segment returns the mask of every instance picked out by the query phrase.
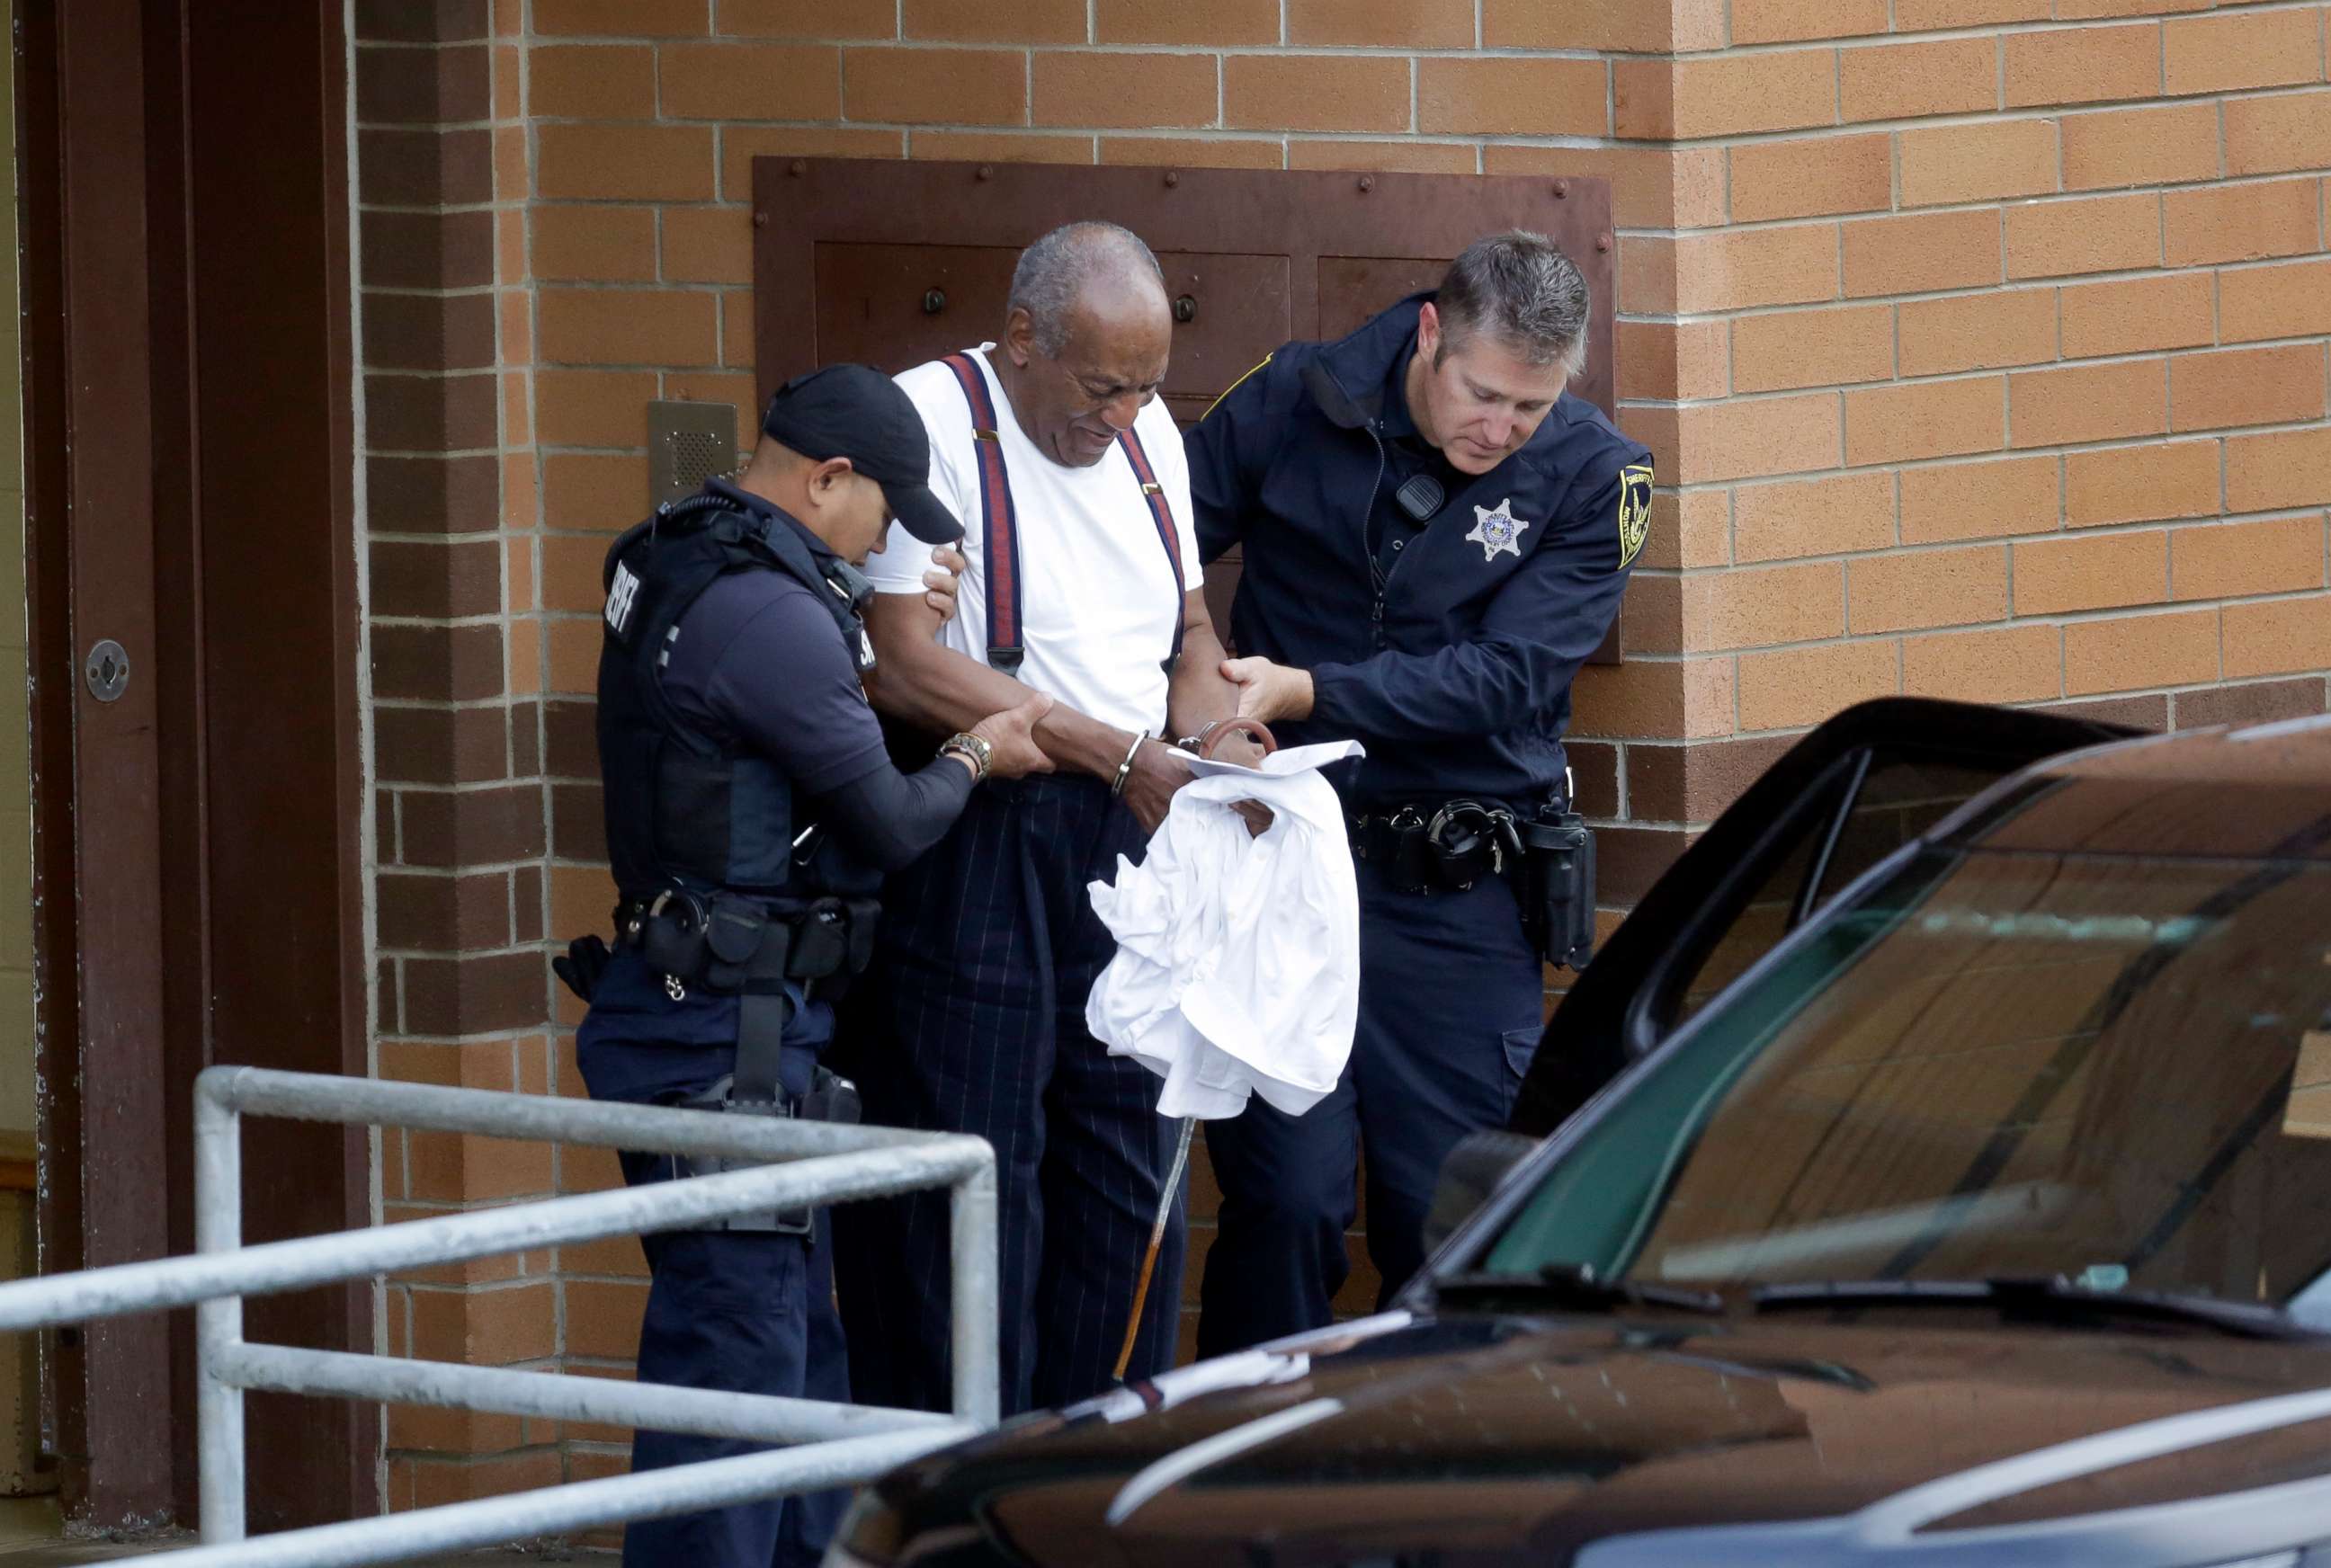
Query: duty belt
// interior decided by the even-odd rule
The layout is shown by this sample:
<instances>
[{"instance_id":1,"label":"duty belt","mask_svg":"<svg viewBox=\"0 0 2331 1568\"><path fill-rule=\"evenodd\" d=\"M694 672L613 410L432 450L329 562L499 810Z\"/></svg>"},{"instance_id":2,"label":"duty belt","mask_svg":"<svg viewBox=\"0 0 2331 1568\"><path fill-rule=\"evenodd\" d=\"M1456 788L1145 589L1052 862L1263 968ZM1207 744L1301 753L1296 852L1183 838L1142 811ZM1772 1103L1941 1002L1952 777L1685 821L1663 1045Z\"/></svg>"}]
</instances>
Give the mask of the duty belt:
<instances>
[{"instance_id":1,"label":"duty belt","mask_svg":"<svg viewBox=\"0 0 2331 1568\"><path fill-rule=\"evenodd\" d=\"M1506 806L1458 799L1436 806L1405 805L1377 813L1355 813L1348 820L1355 857L1378 868L1395 889L1406 892L1468 889L1483 877L1518 873L1525 855L1521 821Z\"/></svg>"},{"instance_id":2,"label":"duty belt","mask_svg":"<svg viewBox=\"0 0 2331 1568\"><path fill-rule=\"evenodd\" d=\"M733 1097L740 1107L778 1104L781 1042L793 1007L787 986L862 972L871 964L880 907L873 901L821 898L779 911L760 901L724 891L700 896L674 887L650 897L628 896L614 911L618 944L638 948L650 966L661 972L672 1000L683 1000L689 985L739 997L739 1030Z\"/></svg>"},{"instance_id":3,"label":"duty belt","mask_svg":"<svg viewBox=\"0 0 2331 1568\"><path fill-rule=\"evenodd\" d=\"M735 1071L685 1105L691 1108L719 1113L855 1121L855 1089L824 1073L807 1101L796 1104L784 1090L781 1079L783 1041L794 1008L791 986L862 971L871 961L880 907L872 901L823 898L780 908L728 891L701 895L674 887L650 896L627 896L614 911L618 945L636 947L648 965L661 972L672 1000L684 1001L689 985L739 998ZM708 1228L808 1235L812 1221L807 1212L771 1212L732 1218ZM675 1174L703 1176L755 1163L709 1156L673 1156ZM850 1107L846 1117L835 1110L845 1097Z\"/></svg>"},{"instance_id":4,"label":"duty belt","mask_svg":"<svg viewBox=\"0 0 2331 1568\"><path fill-rule=\"evenodd\" d=\"M702 898L674 888L652 896L627 898L616 906L614 915L618 946L638 946L652 965L681 982L719 993L740 993L749 961L730 955L759 952L757 932L765 926L785 931L782 977L802 983L862 972L871 963L880 913L879 901L830 897L806 900L791 909L775 913L756 901L720 893Z\"/></svg>"},{"instance_id":5,"label":"duty belt","mask_svg":"<svg viewBox=\"0 0 2331 1568\"><path fill-rule=\"evenodd\" d=\"M1565 801L1527 819L1498 804L1458 799L1434 807L1410 805L1353 813L1348 820L1355 857L1376 867L1397 892L1414 893L1471 889L1484 875L1504 878L1514 889L1526 936L1547 963L1574 970L1584 968L1594 949L1595 859L1593 832Z\"/></svg>"}]
</instances>

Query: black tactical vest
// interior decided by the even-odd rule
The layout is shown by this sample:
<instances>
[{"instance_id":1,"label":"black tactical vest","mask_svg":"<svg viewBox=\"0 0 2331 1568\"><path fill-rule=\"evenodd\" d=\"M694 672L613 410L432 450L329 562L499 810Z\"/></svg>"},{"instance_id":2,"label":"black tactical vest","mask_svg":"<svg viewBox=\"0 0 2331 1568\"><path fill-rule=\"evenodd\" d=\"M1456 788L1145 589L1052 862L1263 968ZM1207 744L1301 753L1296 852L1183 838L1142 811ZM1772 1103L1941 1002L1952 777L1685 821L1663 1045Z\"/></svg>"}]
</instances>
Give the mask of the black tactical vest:
<instances>
[{"instance_id":1,"label":"black tactical vest","mask_svg":"<svg viewBox=\"0 0 2331 1568\"><path fill-rule=\"evenodd\" d=\"M674 886L701 894L722 889L785 903L829 892L852 893L857 877L830 872L831 855L806 868L796 864L795 841L807 838L785 771L774 760L728 746L680 720L665 700L659 677L682 615L717 576L743 569L783 571L808 587L830 613L862 670L869 661L860 612L871 585L842 562L823 565L794 530L779 518L755 516L711 489L664 508L616 539L605 560L603 652L598 679L597 730L608 850L616 883L625 899L649 898Z\"/></svg>"}]
</instances>

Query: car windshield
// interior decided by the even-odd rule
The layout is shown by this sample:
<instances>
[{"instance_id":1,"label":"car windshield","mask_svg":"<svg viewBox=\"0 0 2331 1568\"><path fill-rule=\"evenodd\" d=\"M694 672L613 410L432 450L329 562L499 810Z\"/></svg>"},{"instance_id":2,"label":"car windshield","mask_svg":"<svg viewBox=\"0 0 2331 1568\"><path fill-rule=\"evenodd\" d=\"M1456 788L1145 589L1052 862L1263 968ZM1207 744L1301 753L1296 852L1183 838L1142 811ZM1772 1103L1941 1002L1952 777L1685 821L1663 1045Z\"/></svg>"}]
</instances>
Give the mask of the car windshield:
<instances>
[{"instance_id":1,"label":"car windshield","mask_svg":"<svg viewBox=\"0 0 2331 1568\"><path fill-rule=\"evenodd\" d=\"M1477 1267L1508 1276L1583 1264L1603 1278L1700 1286L2060 1276L2089 1288L2170 1292L2273 1305L2329 1321L2307 1288L2331 1266L2331 865L1928 850L1721 999L1651 1062L1550 1172Z\"/></svg>"}]
</instances>

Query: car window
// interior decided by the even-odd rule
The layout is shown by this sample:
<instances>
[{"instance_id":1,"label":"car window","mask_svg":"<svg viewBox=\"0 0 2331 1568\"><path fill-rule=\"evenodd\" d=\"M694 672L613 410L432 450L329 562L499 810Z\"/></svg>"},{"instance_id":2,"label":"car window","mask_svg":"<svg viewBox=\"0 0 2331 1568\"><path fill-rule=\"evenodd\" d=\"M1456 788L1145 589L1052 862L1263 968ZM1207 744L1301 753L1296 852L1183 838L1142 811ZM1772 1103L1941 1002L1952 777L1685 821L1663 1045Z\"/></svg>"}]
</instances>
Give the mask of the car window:
<instances>
[{"instance_id":1,"label":"car window","mask_svg":"<svg viewBox=\"0 0 2331 1568\"><path fill-rule=\"evenodd\" d=\"M1806 816L1799 836L1708 950L1686 986L1672 1023L1681 1023L1864 872L1998 781L1999 771L1879 753L1868 757L1865 769L1842 773L1829 788L1825 809Z\"/></svg>"},{"instance_id":2,"label":"car window","mask_svg":"<svg viewBox=\"0 0 2331 1568\"><path fill-rule=\"evenodd\" d=\"M1874 760L1843 820L1804 914L1818 912L1845 887L1913 839L1928 832L2000 778L1997 768L1967 766L1924 759L1896 756Z\"/></svg>"},{"instance_id":3,"label":"car window","mask_svg":"<svg viewBox=\"0 0 2331 1568\"><path fill-rule=\"evenodd\" d=\"M1626 1067L1659 1046L1784 939L1917 831L2040 759L2135 734L2116 727L2038 713L1894 697L1855 705L1798 740L1741 792L1642 895L1584 968L1563 983L1544 1038L1556 1047L1538 1050L1516 1098L1508 1129L1542 1137L1573 1116Z\"/></svg>"},{"instance_id":4,"label":"car window","mask_svg":"<svg viewBox=\"0 0 2331 1568\"><path fill-rule=\"evenodd\" d=\"M1934 851L1925 854L1702 1017L1554 1166L1485 1262L1499 1273L1583 1262L1605 1274L1694 1283L2062 1275L2097 1286L2198 1292L2237 1300L2288 1301L2331 1263L2331 867L2313 863L2199 861Z\"/></svg>"}]
</instances>

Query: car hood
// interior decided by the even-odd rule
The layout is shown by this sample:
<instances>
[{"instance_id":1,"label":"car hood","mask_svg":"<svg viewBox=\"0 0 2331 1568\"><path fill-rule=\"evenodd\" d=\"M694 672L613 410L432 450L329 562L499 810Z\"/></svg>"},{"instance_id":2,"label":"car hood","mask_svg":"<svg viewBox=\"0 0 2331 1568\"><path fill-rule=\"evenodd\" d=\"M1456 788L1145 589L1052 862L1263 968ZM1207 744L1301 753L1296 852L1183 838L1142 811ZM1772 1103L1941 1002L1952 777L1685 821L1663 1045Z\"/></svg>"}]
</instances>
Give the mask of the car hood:
<instances>
[{"instance_id":1,"label":"car hood","mask_svg":"<svg viewBox=\"0 0 2331 1568\"><path fill-rule=\"evenodd\" d=\"M1772 1320L1392 1315L1168 1373L1066 1411L1027 1418L889 1477L861 1507L849 1544L861 1560L947 1568L998 1563L1135 1568L1214 1561L1289 1568L1418 1561L1441 1568L1689 1562L1720 1549L1727 1561L1860 1562L1880 1538L1917 1544L1919 1562L1977 1561L2102 1515L2147 1525L2075 1547L2074 1560L2147 1561L2197 1563L2299 1542L2331 1531L2331 1342L2250 1340L2178 1330L2101 1333L1878 1315Z\"/></svg>"}]
</instances>

